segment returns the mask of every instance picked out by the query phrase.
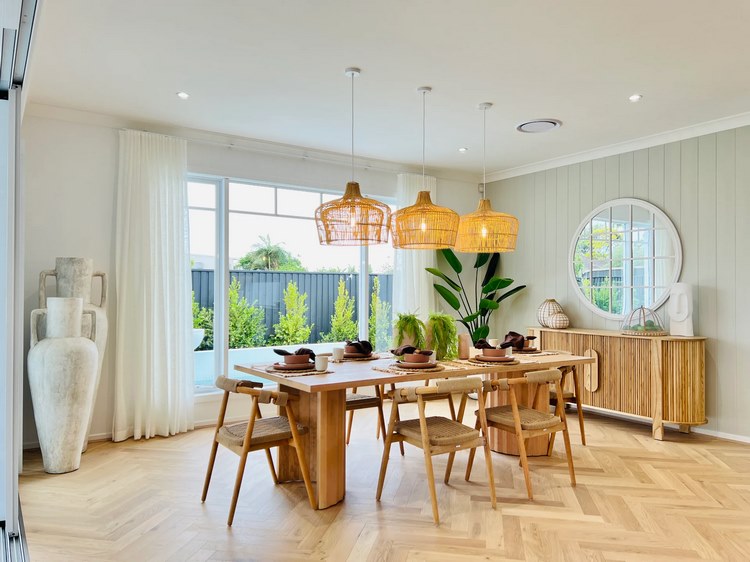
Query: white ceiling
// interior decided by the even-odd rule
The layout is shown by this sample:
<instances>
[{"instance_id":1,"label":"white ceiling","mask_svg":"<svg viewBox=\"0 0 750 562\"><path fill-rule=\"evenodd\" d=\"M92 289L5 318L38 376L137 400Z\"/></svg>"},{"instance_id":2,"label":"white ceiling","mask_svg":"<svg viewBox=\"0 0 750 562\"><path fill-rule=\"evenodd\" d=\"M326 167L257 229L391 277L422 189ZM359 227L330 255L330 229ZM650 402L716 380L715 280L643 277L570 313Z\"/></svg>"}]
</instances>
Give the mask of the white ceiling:
<instances>
[{"instance_id":1,"label":"white ceiling","mask_svg":"<svg viewBox=\"0 0 750 562\"><path fill-rule=\"evenodd\" d=\"M507 169L750 111L750 3L746 0L634 0L626 1L578 0L314 0L191 0L51 0L44 2L31 61L29 88L30 101L343 153L349 152L349 83L343 68L354 65L364 70L356 81L357 155L417 165L421 158L421 98L415 88L427 84L434 88L427 100L427 166L481 172L481 112L475 107L486 100L496 104L488 113L487 171ZM541 136L516 133L516 124L539 116L562 119L564 127ZM632 105L627 97L637 91L644 95L643 101ZM174 96L181 89L192 96L185 102ZM464 155L456 151L461 145L471 149Z\"/></svg>"}]
</instances>

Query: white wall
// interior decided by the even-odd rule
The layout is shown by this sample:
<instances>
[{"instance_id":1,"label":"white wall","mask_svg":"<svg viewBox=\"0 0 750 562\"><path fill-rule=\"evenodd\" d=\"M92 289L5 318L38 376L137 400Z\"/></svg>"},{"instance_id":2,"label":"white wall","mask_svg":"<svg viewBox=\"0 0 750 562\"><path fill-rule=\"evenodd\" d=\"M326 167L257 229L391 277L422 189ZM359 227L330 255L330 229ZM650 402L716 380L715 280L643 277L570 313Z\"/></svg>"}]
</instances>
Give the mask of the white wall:
<instances>
[{"instance_id":1,"label":"white wall","mask_svg":"<svg viewBox=\"0 0 750 562\"><path fill-rule=\"evenodd\" d=\"M495 182L488 187L494 208L515 214L521 221L517 251L502 258L502 273L530 286L517 297L510 315L503 306L497 316L497 333L503 334L512 329L519 331L536 324L536 308L546 298L556 298L570 317L573 327L618 330L620 323L605 320L588 310L580 301L568 277L570 243L581 220L599 204L620 197L634 197L651 202L666 212L676 226L682 241L684 259L681 280L694 286L695 334L707 337L706 378L708 429L720 434L750 437L750 427L745 418L750 406L750 379L747 375L747 359L750 355L750 302L746 295L750 282L750 254L745 247L750 234L750 126Z\"/></svg>"},{"instance_id":2,"label":"white wall","mask_svg":"<svg viewBox=\"0 0 750 562\"><path fill-rule=\"evenodd\" d=\"M111 117L46 107L29 106L22 131L26 154L25 164L26 214L26 284L25 288L26 346L28 350L28 319L30 311L38 306L38 277L41 270L53 268L57 256L93 257L95 267L109 274L111 299L108 308L110 330L99 393L96 401L92 435L95 439L111 435L116 321L116 287L114 281L115 192L117 175L118 129L122 127L143 128L143 124L128 122ZM295 156L264 153L207 142L188 141L188 164L190 172L341 191L351 176L348 165ZM476 182L438 178L438 202L466 213L476 205ZM364 193L394 197L397 172L415 170L394 164L390 170L374 166L356 171ZM213 422L218 407L216 401L202 397L196 401L196 422ZM36 443L36 434L27 387L24 423L24 443L28 446ZM155 132L176 134L174 130L156 125L147 127Z\"/></svg>"}]
</instances>

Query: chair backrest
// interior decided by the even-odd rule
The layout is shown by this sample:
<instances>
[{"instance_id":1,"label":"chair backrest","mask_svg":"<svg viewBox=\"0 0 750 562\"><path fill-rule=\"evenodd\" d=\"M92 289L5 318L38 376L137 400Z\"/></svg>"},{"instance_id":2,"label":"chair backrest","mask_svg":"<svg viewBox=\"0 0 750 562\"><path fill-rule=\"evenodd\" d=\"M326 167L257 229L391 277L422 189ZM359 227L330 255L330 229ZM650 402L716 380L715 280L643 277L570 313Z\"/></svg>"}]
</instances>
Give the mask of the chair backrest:
<instances>
[{"instance_id":1,"label":"chair backrest","mask_svg":"<svg viewBox=\"0 0 750 562\"><path fill-rule=\"evenodd\" d=\"M527 383L551 383L560 381L562 377L562 374L560 370L555 368L555 369L542 370L525 373L524 377Z\"/></svg>"}]
</instances>

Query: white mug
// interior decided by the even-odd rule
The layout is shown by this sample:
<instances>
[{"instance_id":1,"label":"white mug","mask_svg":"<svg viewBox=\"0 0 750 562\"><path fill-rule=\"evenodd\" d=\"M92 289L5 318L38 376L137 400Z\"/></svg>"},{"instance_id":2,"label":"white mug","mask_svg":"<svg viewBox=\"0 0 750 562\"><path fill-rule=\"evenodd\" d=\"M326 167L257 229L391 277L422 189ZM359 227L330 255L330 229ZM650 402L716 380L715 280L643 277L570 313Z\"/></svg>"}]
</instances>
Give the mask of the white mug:
<instances>
[{"instance_id":1,"label":"white mug","mask_svg":"<svg viewBox=\"0 0 750 562\"><path fill-rule=\"evenodd\" d=\"M499 339L493 338L492 339L488 339L487 342L493 347L497 348L497 347L499 344Z\"/></svg>"},{"instance_id":2,"label":"white mug","mask_svg":"<svg viewBox=\"0 0 750 562\"><path fill-rule=\"evenodd\" d=\"M332 351L332 354L333 362L339 362L343 361L344 357L345 349L341 347L334 347Z\"/></svg>"},{"instance_id":3,"label":"white mug","mask_svg":"<svg viewBox=\"0 0 750 562\"><path fill-rule=\"evenodd\" d=\"M322 356L318 355L315 359L315 369L318 371L326 371L328 367L328 356Z\"/></svg>"}]
</instances>

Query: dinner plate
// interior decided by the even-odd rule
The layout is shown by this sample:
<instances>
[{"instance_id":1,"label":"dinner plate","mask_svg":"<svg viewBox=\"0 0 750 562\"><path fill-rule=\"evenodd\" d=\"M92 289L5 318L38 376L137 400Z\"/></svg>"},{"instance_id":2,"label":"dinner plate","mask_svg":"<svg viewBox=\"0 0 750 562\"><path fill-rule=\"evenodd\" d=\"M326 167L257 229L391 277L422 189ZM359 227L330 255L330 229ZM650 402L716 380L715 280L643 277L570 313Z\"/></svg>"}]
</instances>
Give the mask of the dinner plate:
<instances>
[{"instance_id":1,"label":"dinner plate","mask_svg":"<svg viewBox=\"0 0 750 562\"><path fill-rule=\"evenodd\" d=\"M309 362L306 364L285 364L277 362L273 364L274 369L285 371L289 371L304 370L314 368L314 362Z\"/></svg>"},{"instance_id":2,"label":"dinner plate","mask_svg":"<svg viewBox=\"0 0 750 562\"><path fill-rule=\"evenodd\" d=\"M429 369L433 368L437 366L437 362L419 362L417 363L401 361L396 362L399 367L410 369Z\"/></svg>"},{"instance_id":3,"label":"dinner plate","mask_svg":"<svg viewBox=\"0 0 750 562\"><path fill-rule=\"evenodd\" d=\"M512 357L508 356L492 357L494 356L485 356L480 354L476 356L475 355L475 359L488 362L495 362L502 363L515 361Z\"/></svg>"},{"instance_id":4,"label":"dinner plate","mask_svg":"<svg viewBox=\"0 0 750 562\"><path fill-rule=\"evenodd\" d=\"M344 358L354 359L361 358L367 358L371 356L372 356L372 352L368 353L344 353Z\"/></svg>"}]
</instances>

